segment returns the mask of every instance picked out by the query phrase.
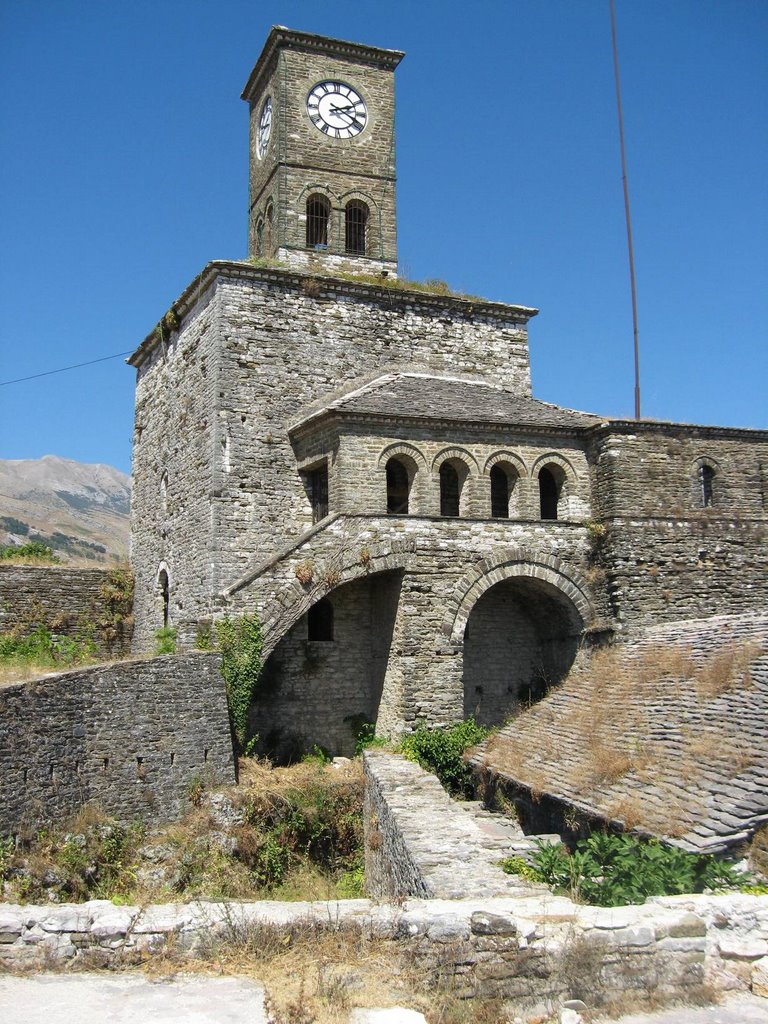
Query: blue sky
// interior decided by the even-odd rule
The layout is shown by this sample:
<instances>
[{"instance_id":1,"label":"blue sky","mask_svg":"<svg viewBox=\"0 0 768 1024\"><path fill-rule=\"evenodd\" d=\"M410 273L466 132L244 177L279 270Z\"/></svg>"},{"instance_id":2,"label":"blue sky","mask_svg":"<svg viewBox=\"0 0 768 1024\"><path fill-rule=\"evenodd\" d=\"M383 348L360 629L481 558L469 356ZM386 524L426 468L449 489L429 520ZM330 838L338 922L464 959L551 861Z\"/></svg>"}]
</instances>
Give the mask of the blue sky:
<instances>
[{"instance_id":1,"label":"blue sky","mask_svg":"<svg viewBox=\"0 0 768 1024\"><path fill-rule=\"evenodd\" d=\"M633 408L632 327L607 0L506 0L452 4L437 0L335 3L210 0L5 1L0 18L0 252L0 377L2 381L133 349L206 261L246 256L248 107L238 97L273 23L407 51L397 74L398 207L401 272L414 279L441 278L463 291L540 308L530 332L534 393L543 399L608 415L631 416ZM639 308L644 417L768 428L768 189L768 2L764 0L616 0ZM34 458L49 453L129 469L134 372L119 360L0 388L0 458Z\"/></svg>"}]
</instances>

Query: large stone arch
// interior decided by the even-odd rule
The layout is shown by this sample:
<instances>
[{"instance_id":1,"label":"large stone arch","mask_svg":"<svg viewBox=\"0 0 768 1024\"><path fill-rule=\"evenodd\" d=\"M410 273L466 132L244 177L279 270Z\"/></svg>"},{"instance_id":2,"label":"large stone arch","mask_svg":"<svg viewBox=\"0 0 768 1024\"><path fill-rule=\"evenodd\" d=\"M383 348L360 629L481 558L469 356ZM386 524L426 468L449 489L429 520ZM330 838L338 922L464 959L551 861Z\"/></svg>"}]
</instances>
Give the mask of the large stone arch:
<instances>
[{"instance_id":1,"label":"large stone arch","mask_svg":"<svg viewBox=\"0 0 768 1024\"><path fill-rule=\"evenodd\" d=\"M344 543L316 558L316 572L311 581L303 584L296 577L279 585L271 576L258 581L261 587L268 586L274 592L269 600L262 605L260 613L264 639L263 658L268 657L280 641L293 627L311 606L343 585L378 574L395 570L402 571L410 567L415 549L415 542L410 540L392 543L364 544L357 540L352 543ZM305 560L311 559L311 552L302 553Z\"/></svg>"},{"instance_id":2,"label":"large stone arch","mask_svg":"<svg viewBox=\"0 0 768 1024\"><path fill-rule=\"evenodd\" d=\"M591 606L582 589L553 557L519 556L478 567L464 578L444 626L456 648L461 648L463 708L464 716L473 715L484 725L498 724L519 707L539 699L566 676L576 657L584 629L591 618Z\"/></svg>"},{"instance_id":3,"label":"large stone arch","mask_svg":"<svg viewBox=\"0 0 768 1024\"><path fill-rule=\"evenodd\" d=\"M448 603L442 624L443 632L452 645L460 647L468 619L474 605L485 592L498 583L508 579L521 578L538 579L556 588L571 604L577 616L573 622L574 627L584 630L593 620L595 613L589 594L589 587L583 575L570 567L566 570L557 556L538 554L518 548L492 558L483 559L458 582Z\"/></svg>"}]
</instances>

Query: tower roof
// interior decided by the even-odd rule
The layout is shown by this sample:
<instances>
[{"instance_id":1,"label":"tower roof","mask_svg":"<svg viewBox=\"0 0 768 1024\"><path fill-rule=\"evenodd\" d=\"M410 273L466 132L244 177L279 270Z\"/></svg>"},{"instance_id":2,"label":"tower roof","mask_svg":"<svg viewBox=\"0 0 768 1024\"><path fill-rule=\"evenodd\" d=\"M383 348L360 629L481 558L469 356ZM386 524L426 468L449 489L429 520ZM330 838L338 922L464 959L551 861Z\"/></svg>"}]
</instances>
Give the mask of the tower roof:
<instances>
[{"instance_id":1,"label":"tower roof","mask_svg":"<svg viewBox=\"0 0 768 1024\"><path fill-rule=\"evenodd\" d=\"M324 53L331 56L373 65L394 71L405 54L401 51L385 49L349 41L340 40L316 34L297 31L281 26L274 26L241 94L241 98L249 102L259 93L260 80L267 69L274 54L278 49L285 48Z\"/></svg>"}]
</instances>

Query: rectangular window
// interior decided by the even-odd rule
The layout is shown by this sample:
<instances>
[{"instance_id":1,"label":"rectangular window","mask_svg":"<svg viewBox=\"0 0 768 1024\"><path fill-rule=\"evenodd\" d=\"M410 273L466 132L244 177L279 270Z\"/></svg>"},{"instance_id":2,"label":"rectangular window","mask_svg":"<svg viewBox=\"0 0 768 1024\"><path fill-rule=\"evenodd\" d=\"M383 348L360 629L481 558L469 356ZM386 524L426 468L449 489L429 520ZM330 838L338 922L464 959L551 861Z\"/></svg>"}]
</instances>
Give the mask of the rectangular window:
<instances>
[{"instance_id":1,"label":"rectangular window","mask_svg":"<svg viewBox=\"0 0 768 1024\"><path fill-rule=\"evenodd\" d=\"M311 502L313 523L317 523L328 515L328 474L327 463L322 466L309 472L308 477L310 501Z\"/></svg>"}]
</instances>

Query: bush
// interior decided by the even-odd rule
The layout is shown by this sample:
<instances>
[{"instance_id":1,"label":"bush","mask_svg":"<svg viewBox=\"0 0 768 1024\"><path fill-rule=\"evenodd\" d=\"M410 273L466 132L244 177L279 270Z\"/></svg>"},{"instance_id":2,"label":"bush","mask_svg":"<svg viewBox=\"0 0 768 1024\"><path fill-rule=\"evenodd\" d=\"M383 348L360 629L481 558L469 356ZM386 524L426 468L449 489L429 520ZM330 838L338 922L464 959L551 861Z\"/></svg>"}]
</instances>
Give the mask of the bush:
<instances>
[{"instance_id":1,"label":"bush","mask_svg":"<svg viewBox=\"0 0 768 1024\"><path fill-rule=\"evenodd\" d=\"M155 631L155 638L156 642L155 651L155 655L176 654L176 629L172 627L164 627Z\"/></svg>"},{"instance_id":2,"label":"bush","mask_svg":"<svg viewBox=\"0 0 768 1024\"><path fill-rule=\"evenodd\" d=\"M408 759L419 763L422 768L435 774L451 795L469 799L473 795L472 772L463 758L464 751L487 737L489 730L480 726L471 717L464 721L445 728L428 729L422 726L404 740L401 747L402 752Z\"/></svg>"},{"instance_id":3,"label":"bush","mask_svg":"<svg viewBox=\"0 0 768 1024\"><path fill-rule=\"evenodd\" d=\"M39 541L31 541L23 545L13 545L0 547L0 561L15 561L44 562L50 564L59 564L61 560L53 554L53 549Z\"/></svg>"},{"instance_id":4,"label":"bush","mask_svg":"<svg viewBox=\"0 0 768 1024\"><path fill-rule=\"evenodd\" d=\"M578 842L572 854L563 845L539 844L528 874L521 870L518 857L501 862L505 871L549 884L557 891L565 893L575 900L601 906L617 906L642 903L650 896L671 895L740 889L749 882L748 876L713 856L692 854L654 840L646 840L627 834L596 833Z\"/></svg>"}]
</instances>

